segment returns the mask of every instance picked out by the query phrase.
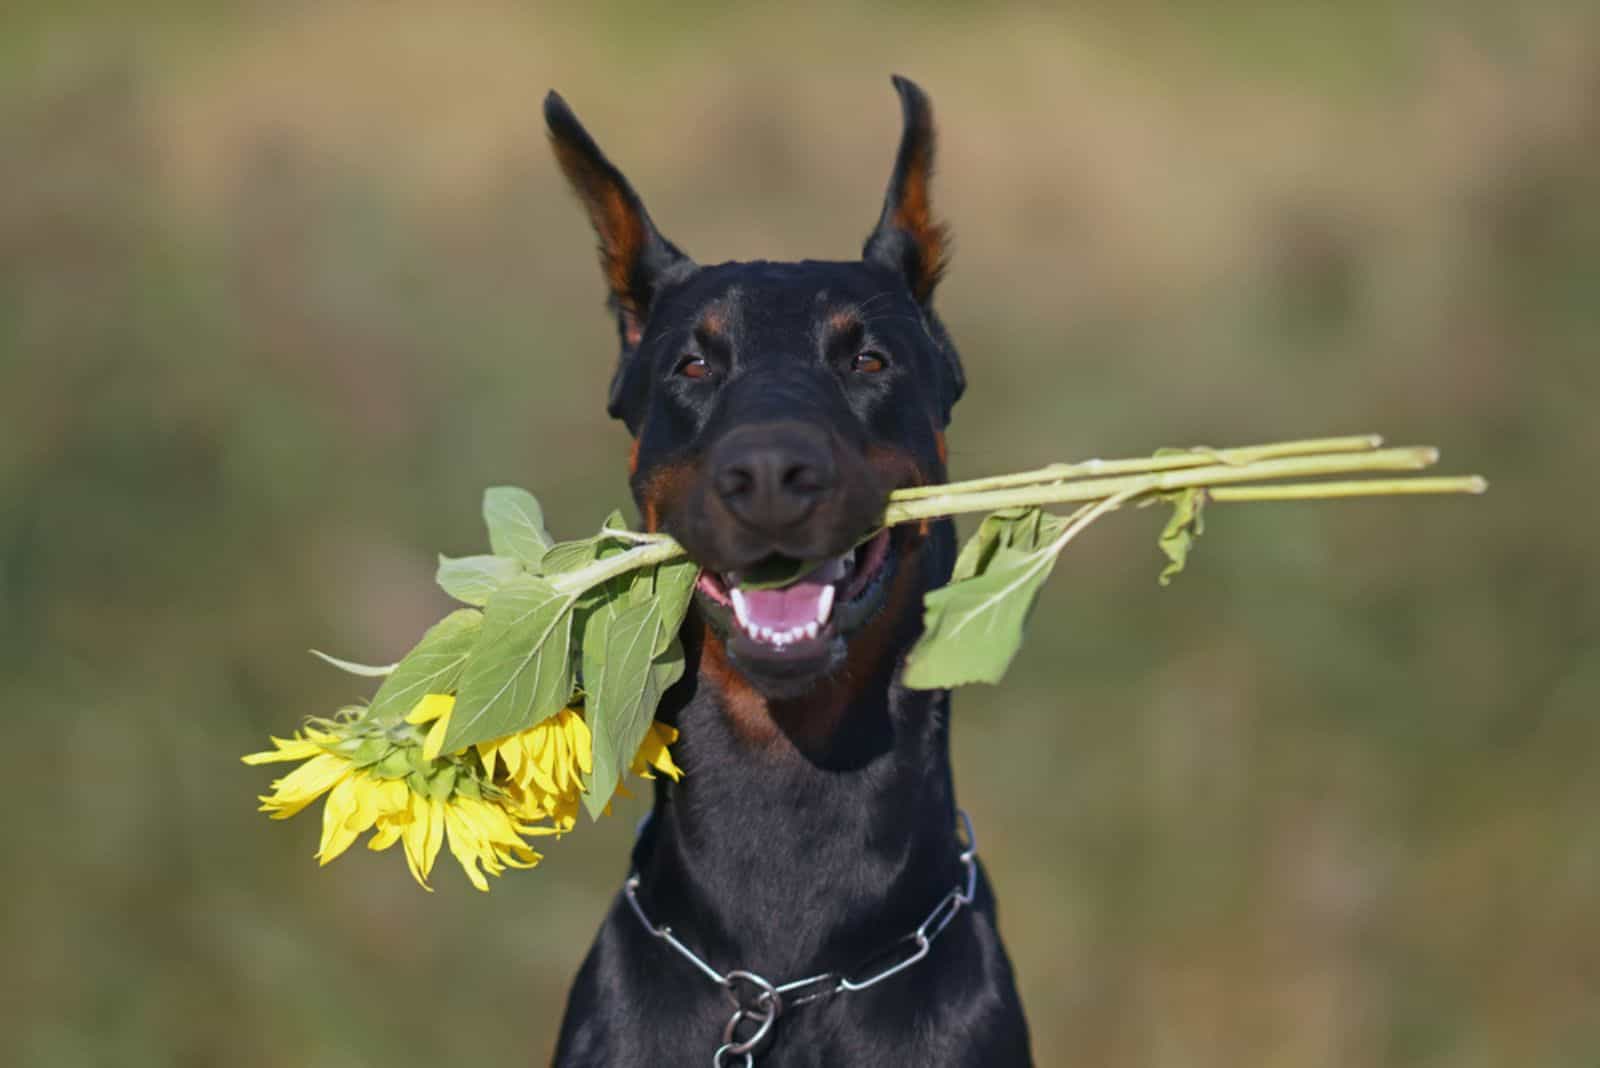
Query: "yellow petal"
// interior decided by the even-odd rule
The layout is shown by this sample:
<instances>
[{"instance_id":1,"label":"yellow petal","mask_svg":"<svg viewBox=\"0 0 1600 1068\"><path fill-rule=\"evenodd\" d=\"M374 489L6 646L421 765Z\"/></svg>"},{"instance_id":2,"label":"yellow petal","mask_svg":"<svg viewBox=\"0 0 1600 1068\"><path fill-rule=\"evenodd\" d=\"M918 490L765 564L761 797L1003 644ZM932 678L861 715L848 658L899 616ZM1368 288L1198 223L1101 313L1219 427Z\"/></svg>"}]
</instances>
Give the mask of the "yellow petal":
<instances>
[{"instance_id":1,"label":"yellow petal","mask_svg":"<svg viewBox=\"0 0 1600 1068\"><path fill-rule=\"evenodd\" d=\"M585 775L592 774L593 767L592 758L592 735L584 718L571 710L567 710L569 738L573 752L579 768Z\"/></svg>"},{"instance_id":2,"label":"yellow petal","mask_svg":"<svg viewBox=\"0 0 1600 1068\"><path fill-rule=\"evenodd\" d=\"M510 779L518 780L524 756L524 741L520 735L515 735L497 742L497 751Z\"/></svg>"},{"instance_id":3,"label":"yellow petal","mask_svg":"<svg viewBox=\"0 0 1600 1068\"><path fill-rule=\"evenodd\" d=\"M315 756L322 752L322 747L312 740L297 736L291 739L269 738L275 748L272 750L248 754L240 758L242 762L248 765L258 765L266 763L304 760Z\"/></svg>"},{"instance_id":4,"label":"yellow petal","mask_svg":"<svg viewBox=\"0 0 1600 1068\"><path fill-rule=\"evenodd\" d=\"M445 807L445 820L448 834L450 850L474 886L482 892L487 892L489 888L487 881L477 866L485 847L456 804Z\"/></svg>"},{"instance_id":5,"label":"yellow petal","mask_svg":"<svg viewBox=\"0 0 1600 1068\"><path fill-rule=\"evenodd\" d=\"M403 780L376 780L372 790L373 803L377 813L375 823L377 829L368 842L368 849L375 851L381 851L390 847L398 841L411 818L410 803L411 791Z\"/></svg>"},{"instance_id":6,"label":"yellow petal","mask_svg":"<svg viewBox=\"0 0 1600 1068\"><path fill-rule=\"evenodd\" d=\"M443 833L443 805L412 793L410 799L410 818L402 838L408 865L416 881L426 890L432 891L427 881L441 844Z\"/></svg>"},{"instance_id":7,"label":"yellow petal","mask_svg":"<svg viewBox=\"0 0 1600 1068\"><path fill-rule=\"evenodd\" d=\"M450 722L450 716L446 714L436 719L426 735L422 751L423 758L430 761L436 759L440 754Z\"/></svg>"},{"instance_id":8,"label":"yellow petal","mask_svg":"<svg viewBox=\"0 0 1600 1068\"><path fill-rule=\"evenodd\" d=\"M448 716L454 707L455 699L454 695L438 694L428 694L423 697L406 717L406 722L418 725Z\"/></svg>"},{"instance_id":9,"label":"yellow petal","mask_svg":"<svg viewBox=\"0 0 1600 1068\"><path fill-rule=\"evenodd\" d=\"M346 776L339 781L330 794L325 804L322 836L317 858L320 865L326 865L343 853L357 839L358 831L350 829L348 825L359 804L359 776Z\"/></svg>"},{"instance_id":10,"label":"yellow petal","mask_svg":"<svg viewBox=\"0 0 1600 1068\"><path fill-rule=\"evenodd\" d=\"M659 770L675 781L681 778L682 771L673 760L667 746L678 738L678 732L668 725L655 721L647 731L631 764L631 771L643 778L650 779L655 778L651 769Z\"/></svg>"},{"instance_id":11,"label":"yellow petal","mask_svg":"<svg viewBox=\"0 0 1600 1068\"><path fill-rule=\"evenodd\" d=\"M384 818L378 825L377 829L368 841L367 846L370 851L382 851L394 845L400 839L405 825L391 818Z\"/></svg>"},{"instance_id":12,"label":"yellow petal","mask_svg":"<svg viewBox=\"0 0 1600 1068\"><path fill-rule=\"evenodd\" d=\"M495 758L499 743L491 741L477 743L476 747L484 770L486 781L493 781L495 766Z\"/></svg>"},{"instance_id":13,"label":"yellow petal","mask_svg":"<svg viewBox=\"0 0 1600 1068\"><path fill-rule=\"evenodd\" d=\"M321 753L272 784L273 794L262 798L262 811L272 812L273 819L286 819L296 814L312 801L330 789L349 773L350 765L347 760L328 753Z\"/></svg>"}]
</instances>

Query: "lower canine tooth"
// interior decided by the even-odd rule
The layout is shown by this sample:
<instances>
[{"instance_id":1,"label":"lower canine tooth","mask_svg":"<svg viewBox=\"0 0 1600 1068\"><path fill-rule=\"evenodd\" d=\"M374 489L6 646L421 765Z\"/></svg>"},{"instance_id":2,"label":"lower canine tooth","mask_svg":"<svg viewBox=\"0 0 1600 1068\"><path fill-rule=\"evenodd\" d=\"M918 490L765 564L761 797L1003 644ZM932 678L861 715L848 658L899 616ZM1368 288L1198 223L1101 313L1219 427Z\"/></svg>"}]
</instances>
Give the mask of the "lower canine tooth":
<instances>
[{"instance_id":1,"label":"lower canine tooth","mask_svg":"<svg viewBox=\"0 0 1600 1068\"><path fill-rule=\"evenodd\" d=\"M736 616L740 624L748 628L749 624L746 599L741 590L736 587L731 587L729 592Z\"/></svg>"},{"instance_id":2,"label":"lower canine tooth","mask_svg":"<svg viewBox=\"0 0 1600 1068\"><path fill-rule=\"evenodd\" d=\"M817 625L827 622L835 598L836 588L832 585L827 585L823 590L819 598L816 621Z\"/></svg>"},{"instance_id":3,"label":"lower canine tooth","mask_svg":"<svg viewBox=\"0 0 1600 1068\"><path fill-rule=\"evenodd\" d=\"M814 621L805 626L804 631L804 635L809 639L813 639L817 637L820 624Z\"/></svg>"}]
</instances>

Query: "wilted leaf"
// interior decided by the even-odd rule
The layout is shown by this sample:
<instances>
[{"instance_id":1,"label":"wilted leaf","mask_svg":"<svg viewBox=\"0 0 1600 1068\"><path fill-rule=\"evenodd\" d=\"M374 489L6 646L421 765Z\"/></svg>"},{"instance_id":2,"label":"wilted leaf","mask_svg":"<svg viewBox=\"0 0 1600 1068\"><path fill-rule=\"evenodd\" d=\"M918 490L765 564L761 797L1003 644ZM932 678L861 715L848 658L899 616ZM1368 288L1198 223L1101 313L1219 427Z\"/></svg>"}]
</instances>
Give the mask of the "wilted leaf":
<instances>
[{"instance_id":1,"label":"wilted leaf","mask_svg":"<svg viewBox=\"0 0 1600 1068\"><path fill-rule=\"evenodd\" d=\"M535 725L564 707L571 696L573 676L570 655L573 599L537 576L523 575L510 581L491 597L485 611L482 632L461 679L457 700L442 749L451 754L478 742L499 738Z\"/></svg>"},{"instance_id":2,"label":"wilted leaf","mask_svg":"<svg viewBox=\"0 0 1600 1068\"><path fill-rule=\"evenodd\" d=\"M1203 512L1206 499L1205 491L1200 488L1188 488L1173 497L1174 510L1159 538L1159 546L1169 561L1160 574L1159 581L1162 586L1168 586L1172 579L1184 569L1188 555L1195 541L1204 531Z\"/></svg>"},{"instance_id":3,"label":"wilted leaf","mask_svg":"<svg viewBox=\"0 0 1600 1068\"><path fill-rule=\"evenodd\" d=\"M470 652L478 638L484 615L475 609L460 609L451 613L427 631L419 642L395 667L375 694L369 708L368 716L375 719L400 720L428 693L447 693L454 689Z\"/></svg>"},{"instance_id":4,"label":"wilted leaf","mask_svg":"<svg viewBox=\"0 0 1600 1068\"><path fill-rule=\"evenodd\" d=\"M510 557L486 554L452 559L440 554L435 580L449 595L462 602L480 607L486 604L490 595L523 570L520 560Z\"/></svg>"},{"instance_id":5,"label":"wilted leaf","mask_svg":"<svg viewBox=\"0 0 1600 1068\"><path fill-rule=\"evenodd\" d=\"M494 555L515 557L531 569L537 569L547 549L554 543L545 527L542 511L535 497L527 491L516 487L490 487L484 494L483 513Z\"/></svg>"}]
</instances>

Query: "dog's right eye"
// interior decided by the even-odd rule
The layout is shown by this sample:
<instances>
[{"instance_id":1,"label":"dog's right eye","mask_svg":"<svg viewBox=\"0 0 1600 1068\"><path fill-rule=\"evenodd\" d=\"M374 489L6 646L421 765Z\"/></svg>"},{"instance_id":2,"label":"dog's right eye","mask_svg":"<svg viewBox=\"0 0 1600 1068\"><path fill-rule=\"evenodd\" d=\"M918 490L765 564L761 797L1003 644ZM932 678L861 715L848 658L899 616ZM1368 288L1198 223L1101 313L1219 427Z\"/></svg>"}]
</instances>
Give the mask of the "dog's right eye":
<instances>
[{"instance_id":1,"label":"dog's right eye","mask_svg":"<svg viewBox=\"0 0 1600 1068\"><path fill-rule=\"evenodd\" d=\"M683 377L696 380L707 378L712 374L712 370L708 363L701 357L689 355L684 355L675 366L674 373Z\"/></svg>"}]
</instances>

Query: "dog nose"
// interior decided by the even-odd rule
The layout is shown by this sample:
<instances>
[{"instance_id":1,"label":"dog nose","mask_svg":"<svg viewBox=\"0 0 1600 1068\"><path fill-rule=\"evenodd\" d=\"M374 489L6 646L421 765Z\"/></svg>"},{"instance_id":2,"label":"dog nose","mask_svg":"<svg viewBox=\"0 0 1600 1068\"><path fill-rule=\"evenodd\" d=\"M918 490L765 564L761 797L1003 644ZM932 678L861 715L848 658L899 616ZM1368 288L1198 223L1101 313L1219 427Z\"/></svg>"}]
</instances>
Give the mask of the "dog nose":
<instances>
[{"instance_id":1,"label":"dog nose","mask_svg":"<svg viewBox=\"0 0 1600 1068\"><path fill-rule=\"evenodd\" d=\"M828 437L819 429L795 422L743 427L726 434L715 448L710 463L712 487L732 515L752 530L776 536L805 519L836 483L836 468Z\"/></svg>"}]
</instances>

